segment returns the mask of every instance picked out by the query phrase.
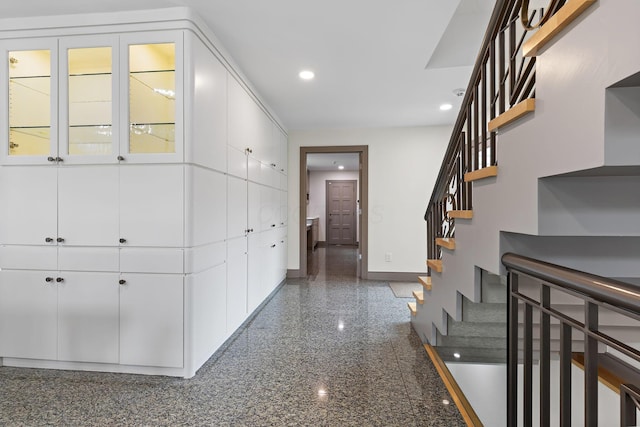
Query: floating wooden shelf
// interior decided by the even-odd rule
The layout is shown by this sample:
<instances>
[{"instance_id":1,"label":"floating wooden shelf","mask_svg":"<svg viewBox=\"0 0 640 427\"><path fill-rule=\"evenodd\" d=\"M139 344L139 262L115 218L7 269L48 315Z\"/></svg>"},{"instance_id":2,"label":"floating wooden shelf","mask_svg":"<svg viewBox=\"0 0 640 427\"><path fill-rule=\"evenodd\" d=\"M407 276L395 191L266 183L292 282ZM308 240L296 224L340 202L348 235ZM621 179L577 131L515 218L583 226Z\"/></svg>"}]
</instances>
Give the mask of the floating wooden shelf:
<instances>
[{"instance_id":1,"label":"floating wooden shelf","mask_svg":"<svg viewBox=\"0 0 640 427\"><path fill-rule=\"evenodd\" d=\"M535 32L531 38L524 43L522 51L525 57L529 57L536 56L541 48L549 42L561 31L565 28L586 9L597 1L595 0L570 0L540 28Z\"/></svg>"},{"instance_id":2,"label":"floating wooden shelf","mask_svg":"<svg viewBox=\"0 0 640 427\"><path fill-rule=\"evenodd\" d=\"M535 111L535 98L529 98L515 105L507 111L495 118L488 123L488 130L493 132L501 127L505 126L526 115L534 111Z\"/></svg>"},{"instance_id":3,"label":"floating wooden shelf","mask_svg":"<svg viewBox=\"0 0 640 427\"><path fill-rule=\"evenodd\" d=\"M450 210L452 211L447 211L447 215L449 218L464 219L472 219L473 215L473 211L471 210Z\"/></svg>"},{"instance_id":4,"label":"floating wooden shelf","mask_svg":"<svg viewBox=\"0 0 640 427\"><path fill-rule=\"evenodd\" d=\"M423 291L412 291L413 295L417 302L418 303L422 305L423 303L424 305L424 298Z\"/></svg>"},{"instance_id":5,"label":"floating wooden shelf","mask_svg":"<svg viewBox=\"0 0 640 427\"><path fill-rule=\"evenodd\" d=\"M439 273L443 272L442 271L442 260L430 259L428 260L427 261L427 266L432 269Z\"/></svg>"},{"instance_id":6,"label":"floating wooden shelf","mask_svg":"<svg viewBox=\"0 0 640 427\"><path fill-rule=\"evenodd\" d=\"M446 248L450 250L454 250L455 248L455 239L453 238L436 238L436 245Z\"/></svg>"},{"instance_id":7,"label":"floating wooden shelf","mask_svg":"<svg viewBox=\"0 0 640 427\"><path fill-rule=\"evenodd\" d=\"M498 172L498 166L491 166L484 168L471 172L466 173L464 176L464 181L469 182L478 180L490 177L497 176Z\"/></svg>"},{"instance_id":8,"label":"floating wooden shelf","mask_svg":"<svg viewBox=\"0 0 640 427\"><path fill-rule=\"evenodd\" d=\"M418 279L419 281L425 289L429 291L432 289L432 285L431 278L430 276L419 276Z\"/></svg>"},{"instance_id":9,"label":"floating wooden shelf","mask_svg":"<svg viewBox=\"0 0 640 427\"><path fill-rule=\"evenodd\" d=\"M409 302L407 304L412 316L415 316L417 312L417 304L414 302Z\"/></svg>"}]
</instances>

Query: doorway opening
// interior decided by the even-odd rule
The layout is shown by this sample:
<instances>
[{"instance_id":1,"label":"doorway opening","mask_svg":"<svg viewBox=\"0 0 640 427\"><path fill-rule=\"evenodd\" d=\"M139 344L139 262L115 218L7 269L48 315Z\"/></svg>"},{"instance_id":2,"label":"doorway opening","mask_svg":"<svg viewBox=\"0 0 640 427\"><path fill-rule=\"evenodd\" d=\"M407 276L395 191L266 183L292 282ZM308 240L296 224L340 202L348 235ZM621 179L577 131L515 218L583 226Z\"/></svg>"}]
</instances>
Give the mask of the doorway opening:
<instances>
[{"instance_id":1,"label":"doorway opening","mask_svg":"<svg viewBox=\"0 0 640 427\"><path fill-rule=\"evenodd\" d=\"M339 275L349 270L348 265L355 265L355 276L366 280L368 269L368 146L326 146L324 147L301 147L300 156L300 276L304 277L315 272L319 261L325 268L332 267Z\"/></svg>"}]
</instances>

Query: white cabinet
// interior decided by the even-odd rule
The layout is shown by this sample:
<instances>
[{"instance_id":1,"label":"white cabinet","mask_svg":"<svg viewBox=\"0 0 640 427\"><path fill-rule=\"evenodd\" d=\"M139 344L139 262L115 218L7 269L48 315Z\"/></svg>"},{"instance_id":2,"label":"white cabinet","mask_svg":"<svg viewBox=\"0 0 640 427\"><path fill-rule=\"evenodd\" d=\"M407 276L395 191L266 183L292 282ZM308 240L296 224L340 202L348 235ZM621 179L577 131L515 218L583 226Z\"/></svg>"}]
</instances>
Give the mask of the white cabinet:
<instances>
[{"instance_id":1,"label":"white cabinet","mask_svg":"<svg viewBox=\"0 0 640 427\"><path fill-rule=\"evenodd\" d=\"M93 273L60 271L57 275L62 281L50 286L57 286L58 292L58 360L71 361L105 363L118 363L119 354L119 294L118 273Z\"/></svg>"},{"instance_id":2,"label":"white cabinet","mask_svg":"<svg viewBox=\"0 0 640 427\"><path fill-rule=\"evenodd\" d=\"M247 287L248 267L248 262L247 236L227 241L227 333L230 335L234 331L242 324L249 314L247 303L248 291ZM253 275L254 280L258 272L256 271Z\"/></svg>"},{"instance_id":3,"label":"white cabinet","mask_svg":"<svg viewBox=\"0 0 640 427\"><path fill-rule=\"evenodd\" d=\"M248 185L247 181L229 176L227 178L227 238L229 239L246 235L250 227L248 227Z\"/></svg>"},{"instance_id":4,"label":"white cabinet","mask_svg":"<svg viewBox=\"0 0 640 427\"><path fill-rule=\"evenodd\" d=\"M55 281L56 273L44 271L13 271L1 270L0 275L0 356L7 357L53 360L57 358L57 286ZM52 280L46 281L47 277Z\"/></svg>"},{"instance_id":5,"label":"white cabinet","mask_svg":"<svg viewBox=\"0 0 640 427\"><path fill-rule=\"evenodd\" d=\"M94 166L62 167L58 168L58 237L62 238L64 245L83 246L118 246L119 232L119 175L118 166L110 165L106 166Z\"/></svg>"},{"instance_id":6,"label":"white cabinet","mask_svg":"<svg viewBox=\"0 0 640 427\"><path fill-rule=\"evenodd\" d=\"M284 227L285 226L287 225L288 217L288 193L285 191L281 191L279 192L280 200L280 207L279 211L280 217L280 226Z\"/></svg>"},{"instance_id":7,"label":"white cabinet","mask_svg":"<svg viewBox=\"0 0 640 427\"><path fill-rule=\"evenodd\" d=\"M57 234L57 168L13 166L0 168L0 193L2 222L0 220L0 243L7 244L46 245L55 245Z\"/></svg>"},{"instance_id":8,"label":"white cabinet","mask_svg":"<svg viewBox=\"0 0 640 427\"><path fill-rule=\"evenodd\" d=\"M183 276L179 275L157 274L122 274L119 298L120 302L120 323L119 327L120 363L126 365L136 365L179 368L183 366Z\"/></svg>"},{"instance_id":9,"label":"white cabinet","mask_svg":"<svg viewBox=\"0 0 640 427\"><path fill-rule=\"evenodd\" d=\"M124 240L123 245L136 246L182 247L184 242L184 165L132 165L120 167L120 210L119 214L120 230L120 238Z\"/></svg>"}]
</instances>

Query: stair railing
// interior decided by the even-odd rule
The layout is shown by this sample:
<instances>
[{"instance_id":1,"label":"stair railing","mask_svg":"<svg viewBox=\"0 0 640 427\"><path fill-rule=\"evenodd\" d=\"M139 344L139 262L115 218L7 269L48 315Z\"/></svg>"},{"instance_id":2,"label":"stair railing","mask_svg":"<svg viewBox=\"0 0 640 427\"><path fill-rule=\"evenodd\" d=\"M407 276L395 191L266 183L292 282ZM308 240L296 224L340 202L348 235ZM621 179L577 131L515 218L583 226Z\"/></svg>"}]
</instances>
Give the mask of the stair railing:
<instances>
[{"instance_id":1,"label":"stair railing","mask_svg":"<svg viewBox=\"0 0 640 427\"><path fill-rule=\"evenodd\" d=\"M520 415L523 426L531 426L533 415L533 379L532 370L535 352L538 358L540 377L539 381L540 425L550 425L550 407L551 320L559 322L560 330L559 353L560 377L559 409L560 426L571 426L572 404L571 370L572 358L572 333L577 331L584 336L584 426L594 426L598 425L598 368L599 350L606 348L612 349L640 364L640 351L600 330L599 311L603 309L640 322L640 286L630 284L547 263L507 252L501 259L508 270L508 294L507 425L516 427ZM636 412L640 407L640 384L621 384L620 389L620 414L622 426L637 425ZM569 294L581 301L584 307L584 321L580 322L555 308L551 298L553 290L554 299L558 292ZM532 280L539 285L539 295L533 297L530 292L522 292L519 286L521 279ZM518 364L523 360L522 393L522 413L518 415ZM533 313L539 313L539 349L534 352L533 343ZM640 369L628 364L623 364L628 369L640 374Z\"/></svg>"},{"instance_id":2,"label":"stair railing","mask_svg":"<svg viewBox=\"0 0 640 427\"><path fill-rule=\"evenodd\" d=\"M468 85L461 106L424 218L427 222L428 242L428 259L441 259L441 250L436 244L436 238L453 237L455 232L455 222L446 215L449 210L472 210L472 187L470 182L465 181L465 174L491 166L497 166L496 133L488 130L488 122L524 100L535 97L535 57L525 58L521 53L523 44L531 33L526 30L537 27L532 24L537 18L540 23L548 19L564 4L564 0L550 0L547 12L538 9L528 14L529 0L497 0ZM524 20L521 16L523 11L528 15Z\"/></svg>"}]
</instances>

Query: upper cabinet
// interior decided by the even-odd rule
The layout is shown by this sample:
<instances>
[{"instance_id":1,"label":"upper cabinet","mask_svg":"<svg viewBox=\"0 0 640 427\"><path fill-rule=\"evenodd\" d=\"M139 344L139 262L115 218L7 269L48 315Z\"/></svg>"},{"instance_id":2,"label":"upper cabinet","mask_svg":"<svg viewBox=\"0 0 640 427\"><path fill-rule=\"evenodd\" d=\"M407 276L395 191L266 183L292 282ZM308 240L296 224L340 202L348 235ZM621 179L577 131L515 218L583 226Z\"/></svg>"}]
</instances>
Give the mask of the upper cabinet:
<instances>
[{"instance_id":1,"label":"upper cabinet","mask_svg":"<svg viewBox=\"0 0 640 427\"><path fill-rule=\"evenodd\" d=\"M183 158L183 126L182 122L183 100L183 33L179 31L147 32L117 36L83 36L22 41L5 41L0 45L2 85L0 99L8 100L8 116L0 120L2 151L0 158L4 164L87 164L129 162L136 163L182 162Z\"/></svg>"},{"instance_id":2,"label":"upper cabinet","mask_svg":"<svg viewBox=\"0 0 640 427\"><path fill-rule=\"evenodd\" d=\"M0 122L0 130L2 134L2 146L0 159L5 163L47 163L49 158L55 159L57 155L57 119L57 83L57 40L35 39L3 43L0 47L2 67L0 73L2 84L0 90L0 99L4 100L3 110L8 111L8 115L2 115Z\"/></svg>"},{"instance_id":3,"label":"upper cabinet","mask_svg":"<svg viewBox=\"0 0 640 427\"><path fill-rule=\"evenodd\" d=\"M121 92L124 99L122 111L125 115L122 119L127 126L122 128L120 154L121 160L129 162L144 163L183 162L183 136L182 120L178 120L183 110L183 74L182 70L183 58L183 32L154 32L121 36L121 49L124 53L123 70L122 74L127 76Z\"/></svg>"}]
</instances>

